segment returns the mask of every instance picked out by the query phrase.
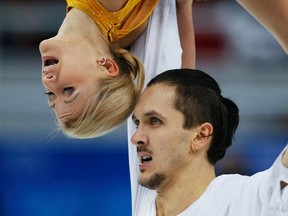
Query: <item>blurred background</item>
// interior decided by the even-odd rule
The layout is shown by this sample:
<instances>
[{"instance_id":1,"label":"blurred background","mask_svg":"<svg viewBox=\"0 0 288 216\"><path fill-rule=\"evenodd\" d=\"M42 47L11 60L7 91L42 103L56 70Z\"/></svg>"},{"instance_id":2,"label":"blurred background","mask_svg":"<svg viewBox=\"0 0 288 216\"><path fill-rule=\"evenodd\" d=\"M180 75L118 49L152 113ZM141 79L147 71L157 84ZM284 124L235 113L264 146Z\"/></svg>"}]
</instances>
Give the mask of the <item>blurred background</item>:
<instances>
[{"instance_id":1,"label":"blurred background","mask_svg":"<svg viewBox=\"0 0 288 216\"><path fill-rule=\"evenodd\" d=\"M111 134L98 139L88 140L78 140L68 139L57 130L54 118L48 107L41 82L41 62L38 46L42 40L55 35L65 15L65 1L53 0L17 0L0 0L0 216L54 216L131 215L129 177L126 128L125 124ZM211 74L222 85L223 94L234 100L239 105L241 118L239 128L233 145L227 153L227 157L217 165L217 173L237 173L250 175L270 166L288 141L288 87L288 65L287 56L271 35L234 1L211 1L194 2L194 16L197 50L197 67Z\"/></svg>"}]
</instances>

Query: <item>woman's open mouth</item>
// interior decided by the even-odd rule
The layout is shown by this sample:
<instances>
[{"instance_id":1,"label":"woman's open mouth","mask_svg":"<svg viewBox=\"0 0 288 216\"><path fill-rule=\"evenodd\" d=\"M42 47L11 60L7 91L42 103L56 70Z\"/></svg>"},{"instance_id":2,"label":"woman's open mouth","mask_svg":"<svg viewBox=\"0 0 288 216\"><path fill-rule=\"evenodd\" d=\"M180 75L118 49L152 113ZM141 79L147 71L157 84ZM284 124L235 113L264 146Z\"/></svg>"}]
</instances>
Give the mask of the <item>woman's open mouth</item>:
<instances>
[{"instance_id":1,"label":"woman's open mouth","mask_svg":"<svg viewBox=\"0 0 288 216\"><path fill-rule=\"evenodd\" d=\"M59 62L57 59L53 58L46 58L46 60L43 59L43 71L44 73L49 72L49 70L53 69Z\"/></svg>"},{"instance_id":2,"label":"woman's open mouth","mask_svg":"<svg viewBox=\"0 0 288 216\"><path fill-rule=\"evenodd\" d=\"M53 65L58 64L59 61L56 59L48 59L44 61L44 67Z\"/></svg>"}]
</instances>

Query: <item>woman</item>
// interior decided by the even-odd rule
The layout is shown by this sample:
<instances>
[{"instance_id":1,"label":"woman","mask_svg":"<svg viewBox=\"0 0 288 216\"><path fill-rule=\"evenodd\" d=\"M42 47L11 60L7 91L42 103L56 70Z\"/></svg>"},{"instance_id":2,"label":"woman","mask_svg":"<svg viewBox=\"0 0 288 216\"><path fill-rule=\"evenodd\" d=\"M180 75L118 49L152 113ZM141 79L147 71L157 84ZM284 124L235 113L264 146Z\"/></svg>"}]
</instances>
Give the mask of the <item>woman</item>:
<instances>
[{"instance_id":1,"label":"woman","mask_svg":"<svg viewBox=\"0 0 288 216\"><path fill-rule=\"evenodd\" d=\"M147 54L143 46L154 46L144 40L150 40L148 35L154 23L147 25L153 10L169 13L176 8L175 3L168 0L153 1L135 0L124 0L111 3L111 1L67 0L67 14L56 36L40 43L43 70L42 80L48 95L48 104L53 110L60 126L68 136L79 138L91 138L105 134L125 121L132 111L136 101L143 87L144 79L144 69L140 60L125 49L131 46L131 50L145 63L147 58L143 56L143 51ZM175 29L177 29L177 37L181 37L181 43L175 40L175 46L176 57L182 56L178 54L182 44L188 44L193 46L183 47L183 67L194 67L195 57L194 47L194 34L189 31L183 31L185 25L192 23L192 14L186 15L187 11L192 13L192 1L180 0L177 6L178 14L174 13L174 21L177 16L182 17L179 27L179 36L176 22L170 21L166 27L175 37ZM162 20L157 20L158 16L154 19L163 26ZM147 33L141 34L148 26ZM160 51L156 51L158 59ZM134 42L138 37L140 42ZM187 43L186 40L192 40L192 42ZM190 28L193 32L193 24ZM175 61L177 65L179 61Z\"/></svg>"}]
</instances>

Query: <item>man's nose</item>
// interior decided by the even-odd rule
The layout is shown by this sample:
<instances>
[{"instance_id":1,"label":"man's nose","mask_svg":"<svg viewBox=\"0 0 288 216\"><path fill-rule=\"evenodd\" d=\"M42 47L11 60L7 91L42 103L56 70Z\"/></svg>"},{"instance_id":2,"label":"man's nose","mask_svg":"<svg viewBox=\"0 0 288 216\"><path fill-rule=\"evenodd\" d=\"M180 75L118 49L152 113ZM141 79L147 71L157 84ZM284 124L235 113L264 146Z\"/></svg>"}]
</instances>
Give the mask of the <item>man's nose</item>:
<instances>
[{"instance_id":1,"label":"man's nose","mask_svg":"<svg viewBox=\"0 0 288 216\"><path fill-rule=\"evenodd\" d=\"M146 135L145 134L143 130L141 130L138 126L138 128L135 132L131 138L131 140L132 144L137 145L143 145L147 144L148 140Z\"/></svg>"}]
</instances>

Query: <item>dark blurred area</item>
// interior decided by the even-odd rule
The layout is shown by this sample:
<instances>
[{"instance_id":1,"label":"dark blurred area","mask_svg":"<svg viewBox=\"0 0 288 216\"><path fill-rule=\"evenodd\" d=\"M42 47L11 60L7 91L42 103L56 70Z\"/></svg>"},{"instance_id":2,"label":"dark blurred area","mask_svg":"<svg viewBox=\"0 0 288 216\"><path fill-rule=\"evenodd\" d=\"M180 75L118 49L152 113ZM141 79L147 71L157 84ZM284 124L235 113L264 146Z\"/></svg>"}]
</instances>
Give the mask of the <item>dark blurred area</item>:
<instances>
[{"instance_id":1,"label":"dark blurred area","mask_svg":"<svg viewBox=\"0 0 288 216\"><path fill-rule=\"evenodd\" d=\"M52 216L131 215L131 205L128 163L126 125L122 126L111 134L98 139L88 140L75 140L66 138L57 129L53 115L49 109L41 82L41 62L38 46L42 40L55 35L65 15L66 2L57 0L26 1L0 0L0 216ZM288 115L288 65L287 56L271 35L234 1L197 1L194 5L194 16L197 50L197 67L211 74L222 85L223 94L234 100L239 105L241 118L239 128L233 145L227 153L227 157L217 165L217 173L237 173L250 175L269 167L287 143Z\"/></svg>"}]
</instances>

